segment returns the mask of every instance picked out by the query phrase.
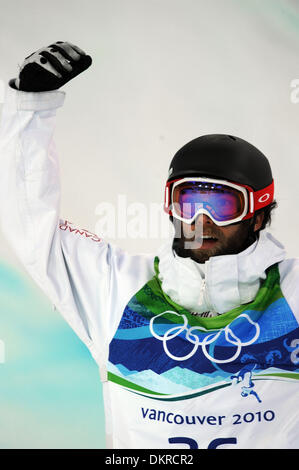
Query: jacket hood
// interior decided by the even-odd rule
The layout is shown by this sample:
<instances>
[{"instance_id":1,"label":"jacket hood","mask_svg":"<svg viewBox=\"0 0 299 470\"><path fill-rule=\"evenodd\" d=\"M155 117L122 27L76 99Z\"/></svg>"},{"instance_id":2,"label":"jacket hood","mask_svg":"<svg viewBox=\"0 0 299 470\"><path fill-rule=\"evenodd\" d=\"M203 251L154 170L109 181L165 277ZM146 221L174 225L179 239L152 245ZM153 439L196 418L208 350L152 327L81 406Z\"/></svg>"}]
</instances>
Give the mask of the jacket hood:
<instances>
[{"instance_id":1,"label":"jacket hood","mask_svg":"<svg viewBox=\"0 0 299 470\"><path fill-rule=\"evenodd\" d=\"M162 283L162 289L174 302L191 311L198 313L209 312L213 315L221 314L241 305L253 301L259 289L261 281L266 278L266 269L282 260L286 257L285 247L264 229L260 232L259 239L239 254L215 256L202 264L198 263L190 258L183 258L177 255L172 248L172 240L167 241L158 251L159 263L159 278Z\"/></svg>"}]
</instances>

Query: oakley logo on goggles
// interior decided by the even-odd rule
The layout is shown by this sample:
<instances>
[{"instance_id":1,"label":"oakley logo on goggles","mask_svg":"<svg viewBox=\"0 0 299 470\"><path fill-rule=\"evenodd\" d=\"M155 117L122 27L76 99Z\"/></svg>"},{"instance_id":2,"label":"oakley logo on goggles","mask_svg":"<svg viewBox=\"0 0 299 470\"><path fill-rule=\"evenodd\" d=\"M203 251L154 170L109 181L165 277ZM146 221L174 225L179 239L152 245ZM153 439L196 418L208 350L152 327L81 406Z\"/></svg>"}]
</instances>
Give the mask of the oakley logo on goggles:
<instances>
[{"instance_id":1,"label":"oakley logo on goggles","mask_svg":"<svg viewBox=\"0 0 299 470\"><path fill-rule=\"evenodd\" d=\"M182 178L168 182L165 189L165 203L164 208L166 212L179 220L189 224L193 223L199 214L205 214L209 216L216 225L223 226L238 222L252 217L255 211L264 207L272 202L274 191L274 183L259 191L255 191L248 186L221 180L206 178L195 177L193 178Z\"/></svg>"}]
</instances>

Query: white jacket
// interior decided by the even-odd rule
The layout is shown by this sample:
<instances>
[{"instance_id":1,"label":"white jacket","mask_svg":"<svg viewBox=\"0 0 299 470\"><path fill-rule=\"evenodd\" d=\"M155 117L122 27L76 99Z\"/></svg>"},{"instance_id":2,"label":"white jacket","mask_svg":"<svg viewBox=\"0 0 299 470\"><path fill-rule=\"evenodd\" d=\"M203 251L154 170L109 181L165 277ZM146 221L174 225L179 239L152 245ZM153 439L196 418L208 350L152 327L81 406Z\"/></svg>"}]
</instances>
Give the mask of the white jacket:
<instances>
[{"instance_id":1,"label":"white jacket","mask_svg":"<svg viewBox=\"0 0 299 470\"><path fill-rule=\"evenodd\" d=\"M297 368L279 368L268 353L267 372L272 364L272 379L279 375L280 381L276 381L277 391L269 391L268 382L261 379L265 374L265 368L255 375L256 365L242 369L217 383L221 391L215 391L215 382L187 388L182 381L173 386L175 378L160 378L155 390L152 367L135 374L111 360L123 335L130 334L134 341L141 341L137 323L132 329L121 328L123 315L134 296L155 275L153 255L131 255L99 238L101 236L75 227L68 221L59 219L60 208L59 166L53 138L56 110L64 104L65 92L57 91L35 93L18 91L7 86L2 116L0 143L1 172L0 177L1 222L3 232L31 276L54 304L90 351L99 367L104 389L107 437L107 445L116 448L130 448L234 446L245 447L299 447L299 430L298 407L291 409L298 392ZM183 355L170 350L168 345L175 336L185 335L195 352L200 346L206 357L210 358L215 348L212 342L220 340L222 332L227 344L233 345L239 355L243 346L248 346L261 335L261 326L245 313L235 320L217 330L206 322L188 330L186 315L175 307L180 306L192 312L212 311L212 315L222 314L254 301L266 276L266 270L278 262L280 283L285 309L289 308L289 331L293 332L299 318L299 260L286 260L283 246L267 232L262 231L259 241L240 254L215 257L201 265L173 254L170 241L164 244L157 254L159 258L159 278L167 301L172 302L173 310L166 310L180 318L183 328L175 326L168 333L165 329L171 319L158 326L161 313L152 318L143 339L155 340L171 361L189 360L194 352ZM289 347L290 365L299 363L299 334L285 339L285 348ZM243 322L255 328L251 339L241 342L233 326ZM222 374L221 363L229 364L230 358L214 360L215 370ZM269 404L261 410L259 398L263 394L269 396ZM161 403L148 392L150 383L154 394L161 394ZM202 342L194 335L210 331ZM240 394L247 399L234 406L234 401ZM181 397L192 389L198 391L187 399ZM176 372L184 370L184 362L178 362L179 368L170 369ZM233 396L227 381L238 389ZM252 420L255 424L254 433L250 433L249 424ZM276 410L283 395L285 399L282 408ZM112 378L118 376L118 383L109 380L108 369ZM227 403L226 408L219 407L219 401ZM206 390L213 385L213 393L208 394ZM265 437L265 429L271 429L271 433ZM134 394L128 383L134 383ZM204 407L200 397L205 393ZM292 420L285 417L293 412ZM188 435L183 439L175 436Z\"/></svg>"}]
</instances>

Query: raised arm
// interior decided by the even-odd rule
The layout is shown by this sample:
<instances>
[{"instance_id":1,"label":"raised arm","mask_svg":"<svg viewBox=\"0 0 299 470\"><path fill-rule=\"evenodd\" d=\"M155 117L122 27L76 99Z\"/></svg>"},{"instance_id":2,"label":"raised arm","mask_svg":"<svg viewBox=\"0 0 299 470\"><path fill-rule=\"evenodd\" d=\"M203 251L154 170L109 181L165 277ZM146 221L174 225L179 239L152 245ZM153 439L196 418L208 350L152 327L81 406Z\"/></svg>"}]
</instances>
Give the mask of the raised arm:
<instances>
[{"instance_id":1,"label":"raised arm","mask_svg":"<svg viewBox=\"0 0 299 470\"><path fill-rule=\"evenodd\" d=\"M101 360L101 342L105 334L106 325L104 312L109 294L110 256L110 246L95 236L90 236L89 232L76 230L59 219L60 203L59 168L56 147L53 139L56 110L64 104L65 92L56 90L65 83L87 68L91 63L91 58L75 45L59 42L46 48L42 48L25 59L17 78L10 81L7 87L0 132L0 213L3 232L19 258L34 280L48 296L90 350L97 362Z\"/></svg>"}]
</instances>

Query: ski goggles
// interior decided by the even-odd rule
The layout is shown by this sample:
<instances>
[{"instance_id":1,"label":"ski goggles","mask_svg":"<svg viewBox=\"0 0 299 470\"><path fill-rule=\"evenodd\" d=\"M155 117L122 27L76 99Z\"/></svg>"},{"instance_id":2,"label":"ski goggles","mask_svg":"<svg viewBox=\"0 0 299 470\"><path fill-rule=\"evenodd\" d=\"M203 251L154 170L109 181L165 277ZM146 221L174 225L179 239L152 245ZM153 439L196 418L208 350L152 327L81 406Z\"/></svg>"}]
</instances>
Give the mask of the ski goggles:
<instances>
[{"instance_id":1,"label":"ski goggles","mask_svg":"<svg viewBox=\"0 0 299 470\"><path fill-rule=\"evenodd\" d=\"M165 193L165 201L164 210L170 215L188 224L192 224L199 214L205 214L211 218L213 222L219 226L223 226L238 222L252 217L256 211L264 207L273 201L274 187L274 182L262 190L254 191L251 187L223 180L197 177L192 178L183 178L176 180L170 181L166 184Z\"/></svg>"}]
</instances>

